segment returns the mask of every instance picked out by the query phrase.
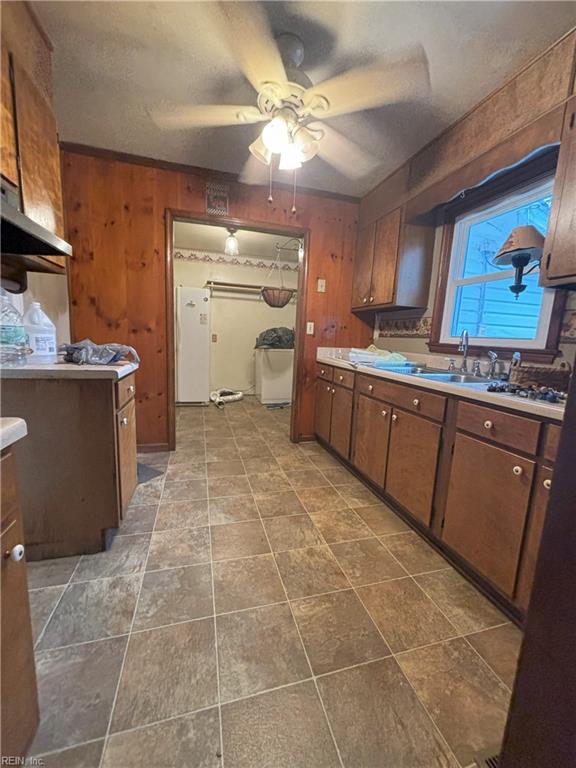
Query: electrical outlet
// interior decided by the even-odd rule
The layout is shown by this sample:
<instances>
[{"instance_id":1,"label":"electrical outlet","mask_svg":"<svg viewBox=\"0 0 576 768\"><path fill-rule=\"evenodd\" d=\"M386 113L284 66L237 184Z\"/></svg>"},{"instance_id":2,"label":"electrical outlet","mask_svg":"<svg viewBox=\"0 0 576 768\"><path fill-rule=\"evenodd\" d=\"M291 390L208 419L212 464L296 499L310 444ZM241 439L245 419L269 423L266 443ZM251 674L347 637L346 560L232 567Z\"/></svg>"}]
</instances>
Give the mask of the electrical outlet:
<instances>
[{"instance_id":1,"label":"electrical outlet","mask_svg":"<svg viewBox=\"0 0 576 768\"><path fill-rule=\"evenodd\" d=\"M318 278L317 283L317 292L321 293L325 293L326 291L326 280L322 278Z\"/></svg>"},{"instance_id":2,"label":"electrical outlet","mask_svg":"<svg viewBox=\"0 0 576 768\"><path fill-rule=\"evenodd\" d=\"M212 333L214 334L211 334L211 339L213 343L217 343L218 339L218 337L216 333Z\"/></svg>"},{"instance_id":3,"label":"electrical outlet","mask_svg":"<svg viewBox=\"0 0 576 768\"><path fill-rule=\"evenodd\" d=\"M307 322L306 327L306 334L309 335L313 336L314 334L314 322Z\"/></svg>"}]
</instances>

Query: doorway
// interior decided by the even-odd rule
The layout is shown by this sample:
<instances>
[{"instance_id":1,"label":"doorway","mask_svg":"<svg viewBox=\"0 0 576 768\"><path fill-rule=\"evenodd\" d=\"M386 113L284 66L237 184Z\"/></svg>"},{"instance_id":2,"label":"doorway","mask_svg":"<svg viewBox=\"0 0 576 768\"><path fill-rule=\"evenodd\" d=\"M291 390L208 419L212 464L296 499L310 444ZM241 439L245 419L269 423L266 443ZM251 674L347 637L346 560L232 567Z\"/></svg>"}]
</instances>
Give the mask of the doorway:
<instances>
[{"instance_id":1,"label":"doorway","mask_svg":"<svg viewBox=\"0 0 576 768\"><path fill-rule=\"evenodd\" d=\"M169 384L171 396L170 423L171 449L176 446L176 415L187 409L213 407L218 392L222 398L241 396L248 402L259 402L265 408L283 409L285 420L290 415L293 424L297 403L295 387L301 350L299 329L301 322L302 277L305 266L305 232L291 228L271 228L227 220L209 221L167 211L168 261L168 348L173 362ZM275 291L271 296L263 288L282 289L282 296ZM285 349L274 348L277 343Z\"/></svg>"}]
</instances>

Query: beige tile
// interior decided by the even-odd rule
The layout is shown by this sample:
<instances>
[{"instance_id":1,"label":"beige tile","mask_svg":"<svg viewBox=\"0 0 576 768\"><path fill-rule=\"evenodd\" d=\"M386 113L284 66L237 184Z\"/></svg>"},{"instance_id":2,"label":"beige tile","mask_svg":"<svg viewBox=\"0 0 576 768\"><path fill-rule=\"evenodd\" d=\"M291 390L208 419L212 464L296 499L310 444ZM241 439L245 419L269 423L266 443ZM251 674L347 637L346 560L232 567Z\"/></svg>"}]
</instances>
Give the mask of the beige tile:
<instances>
[{"instance_id":1,"label":"beige tile","mask_svg":"<svg viewBox=\"0 0 576 768\"><path fill-rule=\"evenodd\" d=\"M230 559L267 553L270 550L261 521L248 521L240 523L212 526L211 530L212 540L212 555L214 560Z\"/></svg>"},{"instance_id":2,"label":"beige tile","mask_svg":"<svg viewBox=\"0 0 576 768\"><path fill-rule=\"evenodd\" d=\"M134 630L147 629L178 622L209 616L213 613L211 574L211 564L204 564L149 572L144 575L134 623Z\"/></svg>"},{"instance_id":3,"label":"beige tile","mask_svg":"<svg viewBox=\"0 0 576 768\"><path fill-rule=\"evenodd\" d=\"M353 510L342 509L340 510L324 510L310 515L313 521L322 534L325 540L329 543L372 537L372 532L356 514Z\"/></svg>"},{"instance_id":4,"label":"beige tile","mask_svg":"<svg viewBox=\"0 0 576 768\"><path fill-rule=\"evenodd\" d=\"M208 525L208 501L204 499L195 501L184 501L164 502L159 505L155 525L155 530L164 530L178 528L195 527Z\"/></svg>"},{"instance_id":5,"label":"beige tile","mask_svg":"<svg viewBox=\"0 0 576 768\"><path fill-rule=\"evenodd\" d=\"M27 562L27 567L28 587L30 590L40 588L67 584L75 569L79 562L80 557L67 557L40 561Z\"/></svg>"},{"instance_id":6,"label":"beige tile","mask_svg":"<svg viewBox=\"0 0 576 768\"><path fill-rule=\"evenodd\" d=\"M310 460L317 468L322 470L327 469L331 469L338 468L342 466L339 461L330 454L326 452L317 454L315 453L310 455Z\"/></svg>"},{"instance_id":7,"label":"beige tile","mask_svg":"<svg viewBox=\"0 0 576 768\"><path fill-rule=\"evenodd\" d=\"M291 485L294 489L307 488L312 488L326 486L326 479L319 470L311 468L306 470L290 470L285 473Z\"/></svg>"},{"instance_id":8,"label":"beige tile","mask_svg":"<svg viewBox=\"0 0 576 768\"><path fill-rule=\"evenodd\" d=\"M208 490L210 499L221 497L227 497L248 495L252 492L247 478L243 476L236 477L229 477L209 478L208 483Z\"/></svg>"},{"instance_id":9,"label":"beige tile","mask_svg":"<svg viewBox=\"0 0 576 768\"><path fill-rule=\"evenodd\" d=\"M107 743L102 768L143 768L147 766L158 768L218 768L223 762L218 756L220 749L220 732L218 711L215 707L205 711L199 712L123 733L113 734Z\"/></svg>"},{"instance_id":10,"label":"beige tile","mask_svg":"<svg viewBox=\"0 0 576 768\"><path fill-rule=\"evenodd\" d=\"M292 550L278 553L275 556L281 576L290 599L309 596L347 588L349 584L328 546L319 546L307 549Z\"/></svg>"},{"instance_id":11,"label":"beige tile","mask_svg":"<svg viewBox=\"0 0 576 768\"><path fill-rule=\"evenodd\" d=\"M497 749L503 734L509 703L509 692L463 638L457 639L402 654L398 658L398 662L423 703L462 765L468 766L480 752L493 748Z\"/></svg>"},{"instance_id":12,"label":"beige tile","mask_svg":"<svg viewBox=\"0 0 576 768\"><path fill-rule=\"evenodd\" d=\"M148 571L166 568L199 564L210 561L210 540L208 527L201 528L183 529L176 531L169 530L156 532L152 535L149 556L146 569Z\"/></svg>"},{"instance_id":13,"label":"beige tile","mask_svg":"<svg viewBox=\"0 0 576 768\"><path fill-rule=\"evenodd\" d=\"M507 618L472 585L453 569L449 569L438 572L417 576L416 580L420 586L434 601L457 629L463 634L489 628L506 622Z\"/></svg>"},{"instance_id":14,"label":"beige tile","mask_svg":"<svg viewBox=\"0 0 576 768\"><path fill-rule=\"evenodd\" d=\"M304 548L324 544L324 541L308 514L264 519L264 525L273 551L282 551L291 549Z\"/></svg>"},{"instance_id":15,"label":"beige tile","mask_svg":"<svg viewBox=\"0 0 576 768\"><path fill-rule=\"evenodd\" d=\"M336 487L347 502L349 506L354 508L372 505L378 503L379 498L360 483L357 481L353 483Z\"/></svg>"},{"instance_id":16,"label":"beige tile","mask_svg":"<svg viewBox=\"0 0 576 768\"><path fill-rule=\"evenodd\" d=\"M215 657L214 625L212 617L162 628L138 632L131 635L120 682L111 727L112 733L214 705L217 700L217 679Z\"/></svg>"},{"instance_id":17,"label":"beige tile","mask_svg":"<svg viewBox=\"0 0 576 768\"><path fill-rule=\"evenodd\" d=\"M220 562L213 563L216 610L219 613L233 611L283 601L287 598L281 583L273 556L267 554Z\"/></svg>"},{"instance_id":18,"label":"beige tile","mask_svg":"<svg viewBox=\"0 0 576 768\"><path fill-rule=\"evenodd\" d=\"M240 459L240 454L234 443L227 445L213 445L206 448L205 456L206 462L215 462L235 460L236 461Z\"/></svg>"},{"instance_id":19,"label":"beige tile","mask_svg":"<svg viewBox=\"0 0 576 768\"><path fill-rule=\"evenodd\" d=\"M74 573L72 581L83 581L89 579L126 575L138 573L144 569L151 537L150 533L125 536L116 535L108 550L96 554L83 556Z\"/></svg>"},{"instance_id":20,"label":"beige tile","mask_svg":"<svg viewBox=\"0 0 576 768\"><path fill-rule=\"evenodd\" d=\"M522 641L522 632L511 623L500 627L490 629L474 634L468 635L467 639L505 684L512 689Z\"/></svg>"},{"instance_id":21,"label":"beige tile","mask_svg":"<svg viewBox=\"0 0 576 768\"><path fill-rule=\"evenodd\" d=\"M281 469L286 472L291 471L295 471L314 470L314 467L308 458L307 458L299 452L277 453L277 451L281 451L281 448L271 446L271 450L274 454Z\"/></svg>"},{"instance_id":22,"label":"beige tile","mask_svg":"<svg viewBox=\"0 0 576 768\"><path fill-rule=\"evenodd\" d=\"M258 494L254 497L259 511L262 518L290 515L297 514L301 514L306 511L294 491L285 491L277 493Z\"/></svg>"},{"instance_id":23,"label":"beige tile","mask_svg":"<svg viewBox=\"0 0 576 768\"><path fill-rule=\"evenodd\" d=\"M187 480L174 480L166 481L164 487L162 494L162 502L203 499L207 498L207 490L206 481L200 477Z\"/></svg>"},{"instance_id":24,"label":"beige tile","mask_svg":"<svg viewBox=\"0 0 576 768\"><path fill-rule=\"evenodd\" d=\"M160 500L164 483L164 477L162 476L148 481L139 483L136 488L130 502L130 506L140 506L144 505L157 504Z\"/></svg>"},{"instance_id":25,"label":"beige tile","mask_svg":"<svg viewBox=\"0 0 576 768\"><path fill-rule=\"evenodd\" d=\"M259 518L258 510L254 501L252 495L239 495L241 496L222 497L210 499L209 503L210 521L212 525L217 525L236 522L240 522Z\"/></svg>"},{"instance_id":26,"label":"beige tile","mask_svg":"<svg viewBox=\"0 0 576 768\"><path fill-rule=\"evenodd\" d=\"M381 540L384 545L409 573L413 575L451 567L447 561L419 536L415 532L388 536Z\"/></svg>"},{"instance_id":27,"label":"beige tile","mask_svg":"<svg viewBox=\"0 0 576 768\"><path fill-rule=\"evenodd\" d=\"M306 768L339 768L340 764L315 686L308 681L224 705L222 709L222 721L225 762L234 768Z\"/></svg>"},{"instance_id":28,"label":"beige tile","mask_svg":"<svg viewBox=\"0 0 576 768\"><path fill-rule=\"evenodd\" d=\"M150 505L129 507L125 512L120 526L119 533L123 535L128 534L152 532L157 512L157 505Z\"/></svg>"},{"instance_id":29,"label":"beige tile","mask_svg":"<svg viewBox=\"0 0 576 768\"><path fill-rule=\"evenodd\" d=\"M36 654L36 667L41 721L30 751L31 755L65 748L77 743L97 739L105 735L123 659L127 638L115 638L58 649L41 651Z\"/></svg>"},{"instance_id":30,"label":"beige tile","mask_svg":"<svg viewBox=\"0 0 576 768\"><path fill-rule=\"evenodd\" d=\"M376 535L386 535L412 531L405 522L387 506L383 504L377 504L364 507L354 508L357 513L371 529Z\"/></svg>"},{"instance_id":31,"label":"beige tile","mask_svg":"<svg viewBox=\"0 0 576 768\"><path fill-rule=\"evenodd\" d=\"M97 640L127 633L130 629L140 586L141 579L139 575L94 580L68 585L46 628L39 644L39 648L45 649Z\"/></svg>"},{"instance_id":32,"label":"beige tile","mask_svg":"<svg viewBox=\"0 0 576 768\"><path fill-rule=\"evenodd\" d=\"M184 464L169 465L166 474L166 481L183 481L195 479L204 479L206 476L206 464L202 460L197 462L191 462Z\"/></svg>"},{"instance_id":33,"label":"beige tile","mask_svg":"<svg viewBox=\"0 0 576 768\"><path fill-rule=\"evenodd\" d=\"M452 757L393 658L389 658L327 675L318 679L320 693L345 766L357 768L459 768Z\"/></svg>"},{"instance_id":34,"label":"beige tile","mask_svg":"<svg viewBox=\"0 0 576 768\"><path fill-rule=\"evenodd\" d=\"M266 473L249 475L248 478L253 494L261 494L268 493L273 491L277 492L289 490L290 486L283 472L270 472Z\"/></svg>"},{"instance_id":35,"label":"beige tile","mask_svg":"<svg viewBox=\"0 0 576 768\"><path fill-rule=\"evenodd\" d=\"M104 745L104 739L92 742L42 756L42 768L99 768L101 756ZM32 767L35 764L32 762L33 758L29 758L25 765Z\"/></svg>"},{"instance_id":36,"label":"beige tile","mask_svg":"<svg viewBox=\"0 0 576 768\"><path fill-rule=\"evenodd\" d=\"M330 548L353 586L359 586L406 576L406 572L386 550L375 537L358 541L354 541L332 544Z\"/></svg>"},{"instance_id":37,"label":"beige tile","mask_svg":"<svg viewBox=\"0 0 576 768\"><path fill-rule=\"evenodd\" d=\"M245 469L241 460L229 460L225 461L208 462L207 466L207 472L208 478L234 476L240 476L245 474Z\"/></svg>"},{"instance_id":38,"label":"beige tile","mask_svg":"<svg viewBox=\"0 0 576 768\"><path fill-rule=\"evenodd\" d=\"M292 601L292 608L313 670L316 675L323 674L378 658L390 655L390 650L366 611L352 590L349 590Z\"/></svg>"},{"instance_id":39,"label":"beige tile","mask_svg":"<svg viewBox=\"0 0 576 768\"><path fill-rule=\"evenodd\" d=\"M277 461L274 457L270 456L269 457L251 458L245 458L243 462L247 475L262 474L273 472L281 472L280 467Z\"/></svg>"},{"instance_id":40,"label":"beige tile","mask_svg":"<svg viewBox=\"0 0 576 768\"><path fill-rule=\"evenodd\" d=\"M239 454L243 459L264 458L266 457L271 458L272 454L266 443L262 440L254 440L249 443L240 444L240 440L237 440Z\"/></svg>"},{"instance_id":41,"label":"beige tile","mask_svg":"<svg viewBox=\"0 0 576 768\"><path fill-rule=\"evenodd\" d=\"M35 643L44 628L50 616L62 594L65 588L64 586L55 586L34 590L29 593L33 640Z\"/></svg>"},{"instance_id":42,"label":"beige tile","mask_svg":"<svg viewBox=\"0 0 576 768\"><path fill-rule=\"evenodd\" d=\"M348 508L346 502L336 489L330 486L316 488L300 489L296 492L307 512L312 513L328 510L344 509Z\"/></svg>"},{"instance_id":43,"label":"beige tile","mask_svg":"<svg viewBox=\"0 0 576 768\"><path fill-rule=\"evenodd\" d=\"M292 614L287 604L280 604L255 608L240 612L217 616L218 649L221 701L228 701L307 678L311 674Z\"/></svg>"},{"instance_id":44,"label":"beige tile","mask_svg":"<svg viewBox=\"0 0 576 768\"><path fill-rule=\"evenodd\" d=\"M454 636L457 632L434 604L410 578L387 581L369 586L358 588L358 594L372 617L382 632L393 652L397 652L439 641Z\"/></svg>"},{"instance_id":45,"label":"beige tile","mask_svg":"<svg viewBox=\"0 0 576 768\"><path fill-rule=\"evenodd\" d=\"M340 467L322 469L322 473L328 482L336 486L350 484L356 479L354 475L343 467L339 466Z\"/></svg>"}]
</instances>

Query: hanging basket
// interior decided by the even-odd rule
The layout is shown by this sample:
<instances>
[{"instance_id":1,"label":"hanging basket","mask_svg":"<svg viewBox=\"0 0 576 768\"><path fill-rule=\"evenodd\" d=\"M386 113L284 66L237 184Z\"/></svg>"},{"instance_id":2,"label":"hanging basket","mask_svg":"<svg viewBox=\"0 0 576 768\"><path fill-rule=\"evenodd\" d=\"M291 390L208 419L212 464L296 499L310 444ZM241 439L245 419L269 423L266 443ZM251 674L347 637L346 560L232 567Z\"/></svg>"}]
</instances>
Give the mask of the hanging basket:
<instances>
[{"instance_id":1,"label":"hanging basket","mask_svg":"<svg viewBox=\"0 0 576 768\"><path fill-rule=\"evenodd\" d=\"M261 290L261 294L264 300L270 307L281 308L287 305L294 295L294 290L292 289L269 287L263 287Z\"/></svg>"}]
</instances>

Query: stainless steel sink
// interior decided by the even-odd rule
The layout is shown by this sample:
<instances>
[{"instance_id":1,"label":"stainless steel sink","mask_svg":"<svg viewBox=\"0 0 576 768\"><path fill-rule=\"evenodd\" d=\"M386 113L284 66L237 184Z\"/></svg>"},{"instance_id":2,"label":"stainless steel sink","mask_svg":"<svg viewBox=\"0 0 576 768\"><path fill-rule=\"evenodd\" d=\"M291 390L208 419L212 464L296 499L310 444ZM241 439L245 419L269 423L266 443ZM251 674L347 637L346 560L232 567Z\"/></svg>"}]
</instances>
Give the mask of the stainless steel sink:
<instances>
[{"instance_id":1,"label":"stainless steel sink","mask_svg":"<svg viewBox=\"0 0 576 768\"><path fill-rule=\"evenodd\" d=\"M489 384L488 380L482 377L478 377L471 374L451 372L414 372L412 375L416 377L440 382L444 382L464 384Z\"/></svg>"}]
</instances>

